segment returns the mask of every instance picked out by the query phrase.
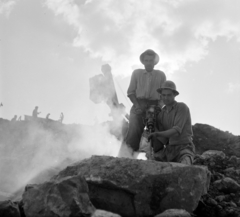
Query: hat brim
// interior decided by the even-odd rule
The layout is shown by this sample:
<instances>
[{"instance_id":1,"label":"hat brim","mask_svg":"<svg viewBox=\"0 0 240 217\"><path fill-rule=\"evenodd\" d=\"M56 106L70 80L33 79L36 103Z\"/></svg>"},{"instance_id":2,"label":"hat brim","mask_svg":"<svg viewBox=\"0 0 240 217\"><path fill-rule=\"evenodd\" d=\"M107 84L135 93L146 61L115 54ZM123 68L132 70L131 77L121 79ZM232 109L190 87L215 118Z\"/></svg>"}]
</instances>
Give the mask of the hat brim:
<instances>
[{"instance_id":1,"label":"hat brim","mask_svg":"<svg viewBox=\"0 0 240 217\"><path fill-rule=\"evenodd\" d=\"M155 60L154 65L158 64L159 60L160 59L158 54L152 50L148 49L150 50L147 50L140 55L140 60L142 64L144 64L143 61L144 55L146 55L146 53L150 51L152 53L155 55Z\"/></svg>"},{"instance_id":2,"label":"hat brim","mask_svg":"<svg viewBox=\"0 0 240 217\"><path fill-rule=\"evenodd\" d=\"M179 92L176 90L169 88L159 88L158 87L157 92L161 94L162 90L166 89L171 90L177 95L179 95Z\"/></svg>"}]
</instances>

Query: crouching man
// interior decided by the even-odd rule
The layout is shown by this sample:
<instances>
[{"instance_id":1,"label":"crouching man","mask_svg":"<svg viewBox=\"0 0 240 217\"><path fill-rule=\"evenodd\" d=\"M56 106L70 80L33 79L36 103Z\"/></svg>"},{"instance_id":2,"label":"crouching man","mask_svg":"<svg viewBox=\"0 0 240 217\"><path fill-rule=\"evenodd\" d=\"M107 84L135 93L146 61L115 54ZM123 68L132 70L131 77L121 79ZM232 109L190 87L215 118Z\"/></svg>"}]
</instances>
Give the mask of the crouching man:
<instances>
[{"instance_id":1,"label":"crouching man","mask_svg":"<svg viewBox=\"0 0 240 217\"><path fill-rule=\"evenodd\" d=\"M165 105L162 109L157 118L157 131L149 135L149 140L152 139L153 148L154 152L154 159L158 161L167 162L177 162L192 165L195 151L195 147L192 141L193 132L192 131L191 117L189 109L187 105L181 102L175 101L175 97L180 94L176 89L176 85L171 81L165 81L160 89L156 90L161 94L163 101ZM163 139L165 139L165 144L162 143Z\"/></svg>"}]
</instances>

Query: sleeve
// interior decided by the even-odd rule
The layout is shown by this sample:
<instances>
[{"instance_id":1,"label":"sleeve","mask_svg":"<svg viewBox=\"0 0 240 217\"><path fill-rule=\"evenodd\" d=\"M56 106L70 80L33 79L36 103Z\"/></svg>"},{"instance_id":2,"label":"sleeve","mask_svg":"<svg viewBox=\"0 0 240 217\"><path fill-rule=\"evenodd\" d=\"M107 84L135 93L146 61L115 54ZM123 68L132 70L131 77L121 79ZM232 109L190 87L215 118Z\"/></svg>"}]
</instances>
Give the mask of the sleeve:
<instances>
[{"instance_id":1,"label":"sleeve","mask_svg":"<svg viewBox=\"0 0 240 217\"><path fill-rule=\"evenodd\" d=\"M136 72L138 71L133 71L130 82L130 84L127 91L127 96L134 95L132 94L136 95L137 83L137 79Z\"/></svg>"},{"instance_id":2,"label":"sleeve","mask_svg":"<svg viewBox=\"0 0 240 217\"><path fill-rule=\"evenodd\" d=\"M161 85L162 87L162 85L166 80L166 76L164 72L162 72L162 77L161 81L162 80Z\"/></svg>"},{"instance_id":3,"label":"sleeve","mask_svg":"<svg viewBox=\"0 0 240 217\"><path fill-rule=\"evenodd\" d=\"M174 121L174 126L171 128L174 129L180 134L182 133L182 130L184 127L189 118L190 114L189 109L187 106L188 105L183 104L179 104L179 107L175 116Z\"/></svg>"},{"instance_id":4,"label":"sleeve","mask_svg":"<svg viewBox=\"0 0 240 217\"><path fill-rule=\"evenodd\" d=\"M160 71L161 73L161 75L160 88L166 80L166 76L164 72ZM158 104L159 107L162 108L164 104L163 101L161 94L160 93L160 98Z\"/></svg>"}]
</instances>

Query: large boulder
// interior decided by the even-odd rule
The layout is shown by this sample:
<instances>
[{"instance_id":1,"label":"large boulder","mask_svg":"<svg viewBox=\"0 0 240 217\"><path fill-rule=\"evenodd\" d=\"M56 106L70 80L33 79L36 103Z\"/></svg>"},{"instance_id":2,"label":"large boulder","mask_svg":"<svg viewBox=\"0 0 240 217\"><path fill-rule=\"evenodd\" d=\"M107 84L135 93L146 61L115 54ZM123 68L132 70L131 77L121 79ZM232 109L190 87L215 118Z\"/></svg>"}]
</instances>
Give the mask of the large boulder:
<instances>
[{"instance_id":1,"label":"large boulder","mask_svg":"<svg viewBox=\"0 0 240 217\"><path fill-rule=\"evenodd\" d=\"M162 212L168 209L184 209L191 213L197 207L200 197L207 192L210 180L210 174L206 167L196 166L192 166L176 163L167 163L152 161L137 160L124 158L117 158L105 156L94 156L90 158L74 164L68 167L51 179L54 181L60 180L65 177L80 175L84 176L87 181L89 189L89 195L93 204L97 209L101 209L116 213L126 217L140 216L153 216Z\"/></svg>"},{"instance_id":2,"label":"large boulder","mask_svg":"<svg viewBox=\"0 0 240 217\"><path fill-rule=\"evenodd\" d=\"M85 180L82 176L78 175L77 176L65 177L57 180L46 182L42 184L30 185L26 186L22 201L23 203L23 207L26 217L75 217L79 216L90 217L95 210L89 199L88 192L88 188L87 184Z\"/></svg>"}]
</instances>

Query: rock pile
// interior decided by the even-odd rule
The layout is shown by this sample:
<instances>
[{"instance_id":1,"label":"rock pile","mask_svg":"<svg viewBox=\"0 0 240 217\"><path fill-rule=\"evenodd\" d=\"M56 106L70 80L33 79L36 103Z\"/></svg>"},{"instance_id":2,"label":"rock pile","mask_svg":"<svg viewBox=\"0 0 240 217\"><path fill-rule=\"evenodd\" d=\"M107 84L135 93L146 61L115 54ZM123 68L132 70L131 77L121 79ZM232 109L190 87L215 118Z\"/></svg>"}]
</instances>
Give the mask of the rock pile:
<instances>
[{"instance_id":1,"label":"rock pile","mask_svg":"<svg viewBox=\"0 0 240 217\"><path fill-rule=\"evenodd\" d=\"M201 155L196 156L194 164L207 166L212 175L211 176L210 188L207 194L203 196L197 208L194 213L198 216L211 217L240 217L240 158L233 156L228 156L222 151L211 150L205 152Z\"/></svg>"}]
</instances>

